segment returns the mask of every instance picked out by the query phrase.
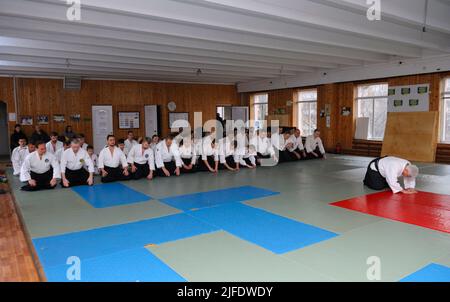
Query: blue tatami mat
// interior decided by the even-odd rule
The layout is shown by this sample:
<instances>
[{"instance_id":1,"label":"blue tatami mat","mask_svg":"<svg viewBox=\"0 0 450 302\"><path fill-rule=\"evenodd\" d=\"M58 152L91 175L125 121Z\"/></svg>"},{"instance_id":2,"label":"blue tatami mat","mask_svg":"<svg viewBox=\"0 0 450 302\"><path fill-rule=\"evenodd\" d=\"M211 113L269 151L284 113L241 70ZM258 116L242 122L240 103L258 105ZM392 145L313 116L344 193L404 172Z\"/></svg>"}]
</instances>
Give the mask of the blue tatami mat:
<instances>
[{"instance_id":1,"label":"blue tatami mat","mask_svg":"<svg viewBox=\"0 0 450 302\"><path fill-rule=\"evenodd\" d=\"M279 194L280 193L272 191L251 186L243 186L241 187L231 188L218 190L171 197L160 199L163 202L178 209L185 211L210 207L227 203L247 201L253 199L266 197Z\"/></svg>"},{"instance_id":2,"label":"blue tatami mat","mask_svg":"<svg viewBox=\"0 0 450 302\"><path fill-rule=\"evenodd\" d=\"M189 214L208 223L216 226L240 238L248 241L260 246L277 254L285 253L335 237L337 234L309 225L286 218L258 209L239 203L232 203L210 208L189 212Z\"/></svg>"},{"instance_id":3,"label":"blue tatami mat","mask_svg":"<svg viewBox=\"0 0 450 302\"><path fill-rule=\"evenodd\" d=\"M445 266L433 263L406 277L399 281L403 282L450 282L450 267Z\"/></svg>"},{"instance_id":4,"label":"blue tatami mat","mask_svg":"<svg viewBox=\"0 0 450 302\"><path fill-rule=\"evenodd\" d=\"M116 253L81 261L79 268L79 275L74 274L74 268L72 263L47 268L43 267L48 281L53 282L182 282L186 280L146 249L144 247L135 249L123 251ZM75 275L80 280L73 280Z\"/></svg>"},{"instance_id":5,"label":"blue tatami mat","mask_svg":"<svg viewBox=\"0 0 450 302\"><path fill-rule=\"evenodd\" d=\"M186 214L176 214L164 217L125 224L112 226L62 235L42 238L38 238L33 240L38 255L44 267L49 266L53 266L64 265L68 257L73 256L79 257L83 261L89 258L93 258L119 252L125 250L143 247L149 244L158 244L212 232L218 229Z\"/></svg>"},{"instance_id":6,"label":"blue tatami mat","mask_svg":"<svg viewBox=\"0 0 450 302\"><path fill-rule=\"evenodd\" d=\"M118 183L113 183L109 184L100 184L92 186L81 186L72 188L72 190L82 197L86 201L90 204L95 208L105 208L136 203L140 202L144 202L148 201L152 199L151 197L134 190L122 184Z\"/></svg>"}]
</instances>

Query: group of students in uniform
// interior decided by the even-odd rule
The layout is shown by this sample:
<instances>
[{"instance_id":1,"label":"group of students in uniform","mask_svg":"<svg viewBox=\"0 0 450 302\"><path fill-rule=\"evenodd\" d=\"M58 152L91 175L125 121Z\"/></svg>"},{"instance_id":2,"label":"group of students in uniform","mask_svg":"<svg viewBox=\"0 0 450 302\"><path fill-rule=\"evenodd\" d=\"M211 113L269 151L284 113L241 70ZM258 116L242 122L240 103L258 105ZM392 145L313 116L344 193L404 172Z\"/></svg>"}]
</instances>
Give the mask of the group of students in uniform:
<instances>
[{"instance_id":1,"label":"group of students in uniform","mask_svg":"<svg viewBox=\"0 0 450 302\"><path fill-rule=\"evenodd\" d=\"M108 135L105 146L97 156L94 152L94 148L86 143L84 135L75 135L61 142L57 132L50 133L48 142L40 141L27 143L26 137L18 137L18 145L13 151L11 157L15 176L20 176L20 180L25 183L21 190L32 191L55 188L59 179L63 188L84 185L94 185L94 175L100 175L103 183L145 178L151 180L155 177L169 177L201 171L217 173L221 170L238 171L243 168L255 169L264 160L268 160L275 164L285 162L320 158L327 159L318 128L304 141L298 128L288 129L281 128L271 135L265 129L255 130L251 128L232 131L219 138L215 131L204 133L197 139L193 133L169 135L162 140L157 136L135 140L133 132L129 131L126 139L116 140L115 135ZM395 193L415 194L415 180L420 170L407 160L395 157L376 158L369 164L364 181L365 185L375 190L389 188ZM404 180L404 190L398 180L401 176Z\"/></svg>"},{"instance_id":2,"label":"group of students in uniform","mask_svg":"<svg viewBox=\"0 0 450 302\"><path fill-rule=\"evenodd\" d=\"M94 148L86 143L84 135L80 134L61 140L57 132L50 133L48 142L41 140L27 143L26 137L19 137L11 157L15 176L19 176L21 181L25 183L21 190L32 191L55 188L59 179L62 187L70 187L82 185L93 185L95 175L100 175L103 183L134 179L175 176L202 171L217 173L221 170L239 171L243 167L253 169L260 165L263 159L269 159L276 163L326 157L319 130L315 130L313 135L308 136L304 145L299 129L281 129L270 137L266 130L255 130L251 128L232 132L222 137L218 137L214 129L198 138L192 133L186 135L181 133L168 135L162 140L157 136L135 140L133 132L129 131L127 138L118 140L114 135L108 135L105 146L97 156L94 152Z\"/></svg>"}]
</instances>

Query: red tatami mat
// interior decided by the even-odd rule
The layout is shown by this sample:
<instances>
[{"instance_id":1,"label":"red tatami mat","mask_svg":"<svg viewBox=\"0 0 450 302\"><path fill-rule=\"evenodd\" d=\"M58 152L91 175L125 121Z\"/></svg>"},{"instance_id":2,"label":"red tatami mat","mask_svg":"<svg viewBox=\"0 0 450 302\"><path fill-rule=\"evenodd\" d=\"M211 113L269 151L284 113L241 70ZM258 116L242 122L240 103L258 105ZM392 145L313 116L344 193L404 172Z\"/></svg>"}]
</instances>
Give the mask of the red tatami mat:
<instances>
[{"instance_id":1,"label":"red tatami mat","mask_svg":"<svg viewBox=\"0 0 450 302\"><path fill-rule=\"evenodd\" d=\"M348 209L376 216L390 219L427 228L444 232L450 233L450 195L443 195L425 192L421 192L412 195L402 194L394 194L389 191L359 197L333 203L331 205Z\"/></svg>"}]
</instances>

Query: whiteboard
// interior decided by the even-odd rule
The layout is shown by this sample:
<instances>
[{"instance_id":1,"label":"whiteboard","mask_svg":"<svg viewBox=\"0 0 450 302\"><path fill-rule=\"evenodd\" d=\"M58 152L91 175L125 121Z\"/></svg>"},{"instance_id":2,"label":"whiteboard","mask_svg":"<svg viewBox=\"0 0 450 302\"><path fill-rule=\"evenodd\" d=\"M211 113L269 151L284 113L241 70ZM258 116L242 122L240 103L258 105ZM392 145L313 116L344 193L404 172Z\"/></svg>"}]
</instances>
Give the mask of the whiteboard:
<instances>
[{"instance_id":1,"label":"whiteboard","mask_svg":"<svg viewBox=\"0 0 450 302\"><path fill-rule=\"evenodd\" d=\"M175 113L171 112L173 113L169 113L169 127L175 129L181 128L181 127L185 128L190 126L189 121L189 113L185 112L181 113Z\"/></svg>"},{"instance_id":2,"label":"whiteboard","mask_svg":"<svg viewBox=\"0 0 450 302\"><path fill-rule=\"evenodd\" d=\"M119 129L139 129L140 127L140 112L138 111L136 112L120 112L118 113L119 121Z\"/></svg>"},{"instance_id":3,"label":"whiteboard","mask_svg":"<svg viewBox=\"0 0 450 302\"><path fill-rule=\"evenodd\" d=\"M361 117L363 118L358 118L356 121L356 126L355 139L366 140L368 140L369 136L369 123L370 119L367 117Z\"/></svg>"},{"instance_id":4,"label":"whiteboard","mask_svg":"<svg viewBox=\"0 0 450 302\"><path fill-rule=\"evenodd\" d=\"M158 110L157 105L147 105L144 107L145 117L145 129L146 137L151 137L158 134Z\"/></svg>"}]
</instances>

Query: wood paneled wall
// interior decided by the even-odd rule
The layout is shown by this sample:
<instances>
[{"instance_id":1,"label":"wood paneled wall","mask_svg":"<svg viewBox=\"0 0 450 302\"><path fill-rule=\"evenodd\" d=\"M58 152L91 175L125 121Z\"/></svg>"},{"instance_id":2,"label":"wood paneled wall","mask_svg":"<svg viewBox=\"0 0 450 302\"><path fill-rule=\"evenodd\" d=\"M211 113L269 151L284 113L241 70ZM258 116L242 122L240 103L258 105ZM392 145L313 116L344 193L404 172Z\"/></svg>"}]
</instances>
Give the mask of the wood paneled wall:
<instances>
[{"instance_id":1,"label":"wood paneled wall","mask_svg":"<svg viewBox=\"0 0 450 302\"><path fill-rule=\"evenodd\" d=\"M318 126L321 130L326 150L334 151L337 144L341 144L343 150L351 151L353 147L353 140L356 123L357 110L355 102L355 90L358 85L363 84L386 82L391 86L413 85L426 83L430 84L430 111L440 111L441 97L440 87L443 79L450 76L450 72L436 73L379 79L367 81L336 83L317 86L318 94L318 115L321 109L325 109L326 104L330 104L331 114L331 128L326 128L326 118L318 117ZM280 108L284 106L287 112L293 117L291 126L295 126L295 106L289 107L286 106L286 100L290 99L295 100L298 89L308 89L314 87L301 87L270 91L269 92L269 108ZM341 107L348 107L352 108L352 114L349 116L341 116ZM251 94L247 93L242 96L247 100L251 98Z\"/></svg>"},{"instance_id":2,"label":"wood paneled wall","mask_svg":"<svg viewBox=\"0 0 450 302\"><path fill-rule=\"evenodd\" d=\"M64 90L62 79L24 78L18 78L16 81L18 106L17 110L18 118L23 115L32 115L36 124L36 115L45 114L50 118L49 125L42 125L46 131L56 131L62 133L66 125L72 125L76 133L85 133L88 142L92 142L91 105L113 105L114 132L119 137L125 137L127 130L118 130L118 111L139 111L141 115L140 129L134 130L136 137L145 135L144 114L144 105L160 105L161 111L161 127L162 135L169 133L167 102L174 101L177 105L176 112L189 112L190 121L193 126L194 112L202 112L204 122L210 119L214 119L216 115L216 105L241 105L241 100L234 85L187 84L97 80L83 80L81 90L77 91ZM0 100L7 103L9 112L15 112L13 86L13 78L0 78ZM66 123L56 123L52 121L53 114L65 114ZM81 120L77 122L70 121L70 114L81 114ZM31 133L33 127L25 125L24 129L27 134ZM10 131L15 123L10 122Z\"/></svg>"}]
</instances>

